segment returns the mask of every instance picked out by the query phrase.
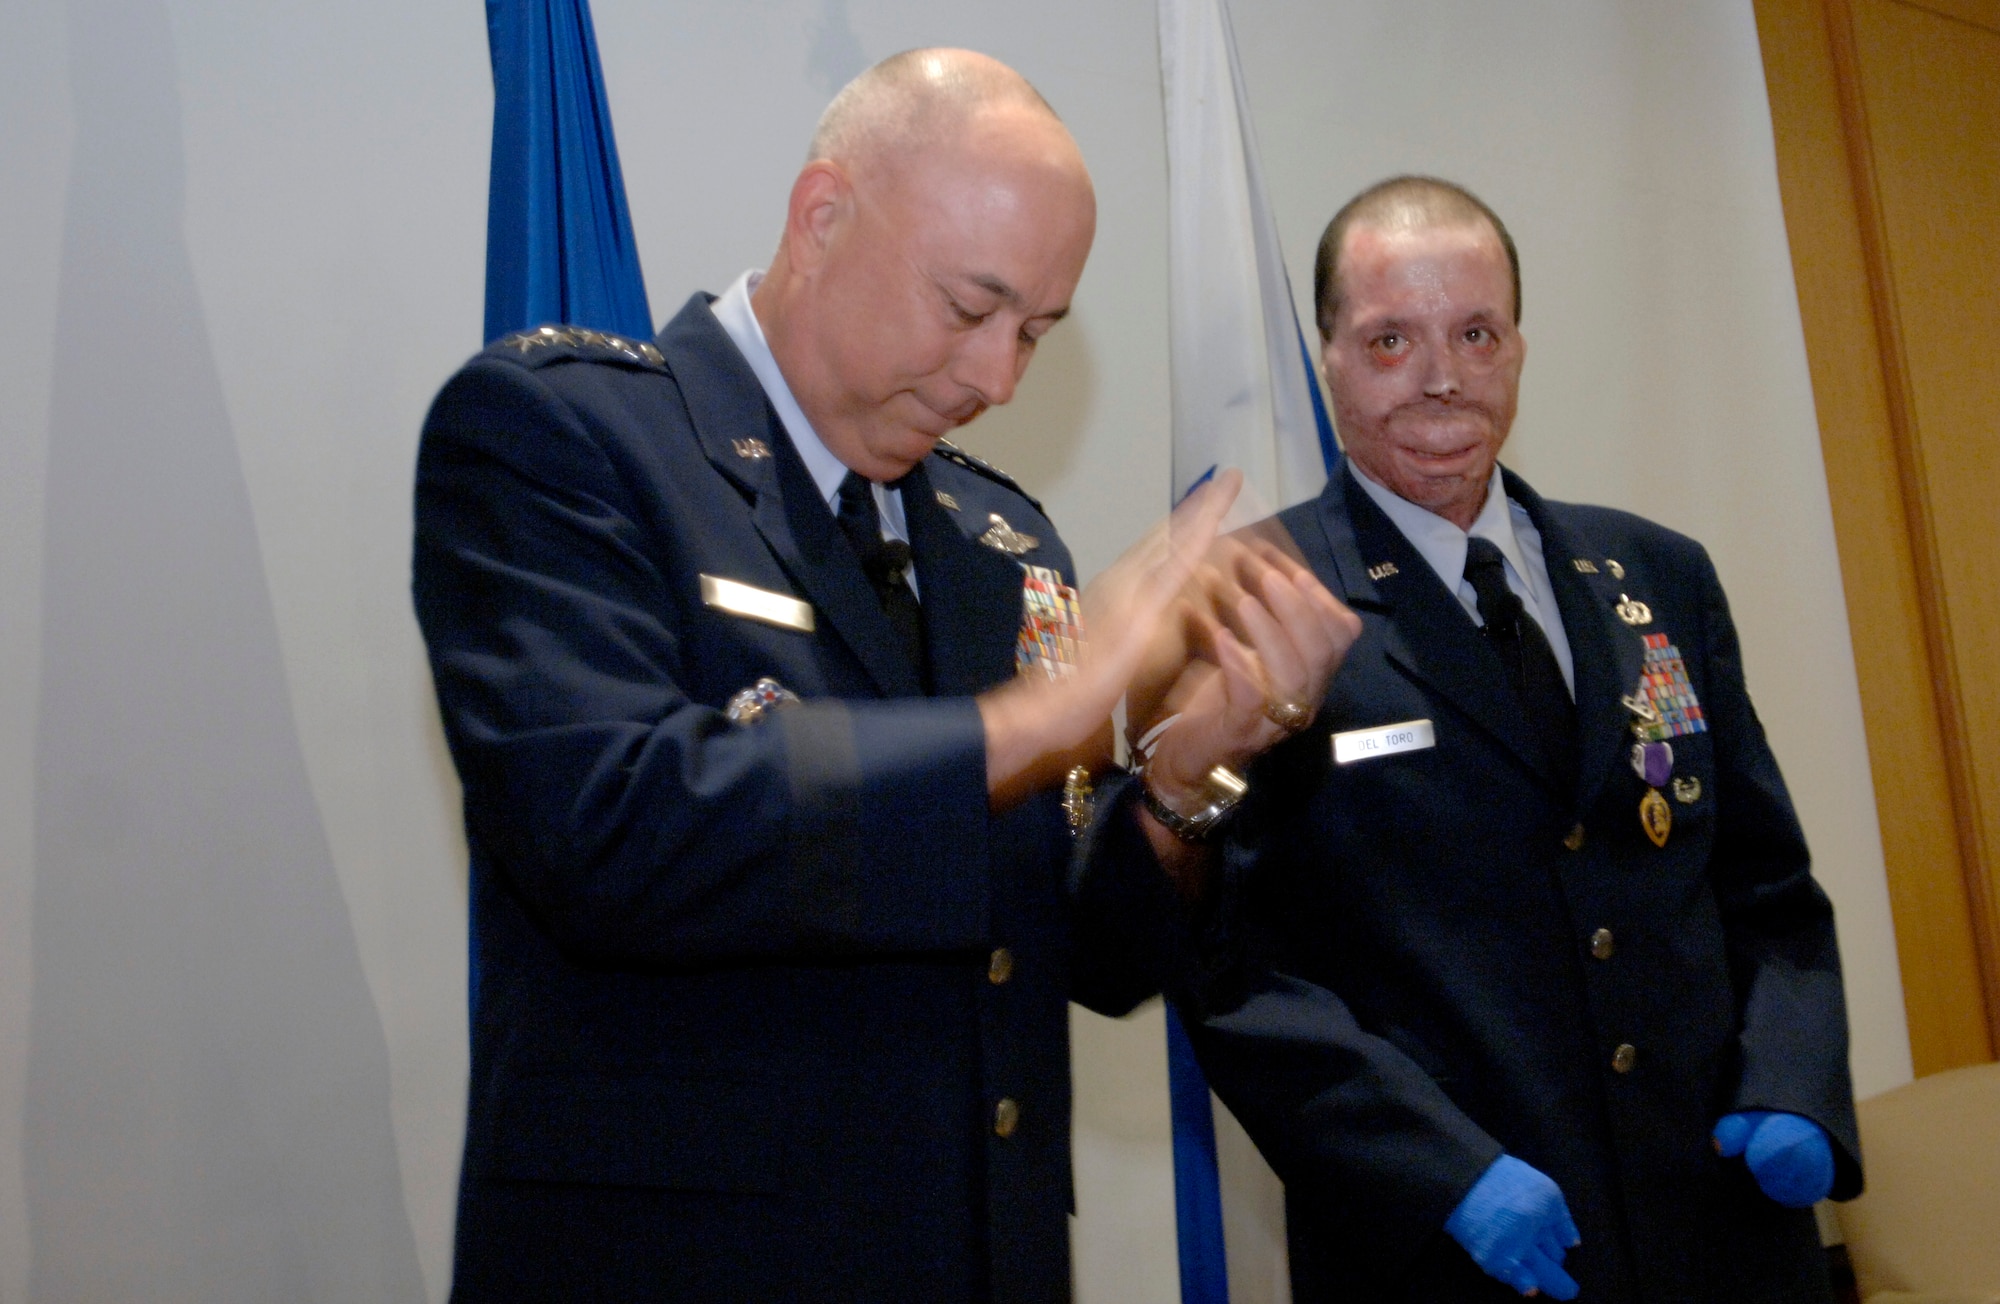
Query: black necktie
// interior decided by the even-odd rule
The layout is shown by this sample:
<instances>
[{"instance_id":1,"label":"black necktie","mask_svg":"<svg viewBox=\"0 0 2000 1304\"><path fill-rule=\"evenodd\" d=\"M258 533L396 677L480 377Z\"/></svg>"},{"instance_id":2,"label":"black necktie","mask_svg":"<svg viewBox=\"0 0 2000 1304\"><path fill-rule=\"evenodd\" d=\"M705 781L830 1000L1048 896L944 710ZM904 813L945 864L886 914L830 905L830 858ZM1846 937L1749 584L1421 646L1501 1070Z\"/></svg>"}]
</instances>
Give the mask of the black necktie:
<instances>
[{"instance_id":1,"label":"black necktie","mask_svg":"<svg viewBox=\"0 0 2000 1304\"><path fill-rule=\"evenodd\" d=\"M1538 622L1524 611L1522 600L1507 586L1501 552L1491 540L1473 536L1469 541L1463 577L1474 589L1486 637L1496 650L1528 716L1544 756L1567 788L1574 785L1577 765L1577 729L1575 709L1554 654Z\"/></svg>"},{"instance_id":2,"label":"black necktie","mask_svg":"<svg viewBox=\"0 0 2000 1304\"><path fill-rule=\"evenodd\" d=\"M884 538L870 482L851 470L838 487L837 518L913 666L928 683L922 608L906 579L912 560L910 547L904 541Z\"/></svg>"}]
</instances>

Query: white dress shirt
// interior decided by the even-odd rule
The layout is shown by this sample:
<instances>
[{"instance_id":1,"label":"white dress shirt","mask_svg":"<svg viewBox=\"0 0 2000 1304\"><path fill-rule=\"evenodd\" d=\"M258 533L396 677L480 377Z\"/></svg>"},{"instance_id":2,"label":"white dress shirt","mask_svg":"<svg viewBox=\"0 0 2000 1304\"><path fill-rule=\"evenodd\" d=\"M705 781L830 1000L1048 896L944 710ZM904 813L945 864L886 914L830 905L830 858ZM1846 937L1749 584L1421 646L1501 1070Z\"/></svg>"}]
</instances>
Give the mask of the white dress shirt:
<instances>
[{"instance_id":1,"label":"white dress shirt","mask_svg":"<svg viewBox=\"0 0 2000 1304\"><path fill-rule=\"evenodd\" d=\"M1493 542L1503 556L1506 582L1541 628L1553 652L1573 699L1575 694L1573 658L1547 571L1540 534L1523 508L1505 495L1499 465L1494 465L1484 506L1469 532L1377 484L1349 457L1345 463L1359 484L1436 573L1476 623L1483 626L1474 589L1463 577L1469 537L1476 535Z\"/></svg>"}]
</instances>

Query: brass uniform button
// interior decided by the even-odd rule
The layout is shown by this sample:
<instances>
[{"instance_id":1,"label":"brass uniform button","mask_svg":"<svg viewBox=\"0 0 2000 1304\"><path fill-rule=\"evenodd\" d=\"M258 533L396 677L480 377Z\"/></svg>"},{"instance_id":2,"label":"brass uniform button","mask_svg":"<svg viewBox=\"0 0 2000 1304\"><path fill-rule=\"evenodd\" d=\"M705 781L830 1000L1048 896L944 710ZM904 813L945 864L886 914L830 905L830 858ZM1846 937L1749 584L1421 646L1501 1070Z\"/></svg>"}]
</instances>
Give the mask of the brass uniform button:
<instances>
[{"instance_id":1,"label":"brass uniform button","mask_svg":"<svg viewBox=\"0 0 2000 1304\"><path fill-rule=\"evenodd\" d=\"M1571 852L1581 851L1585 841L1585 829L1583 824L1579 822L1566 834L1562 841L1562 845Z\"/></svg>"},{"instance_id":2,"label":"brass uniform button","mask_svg":"<svg viewBox=\"0 0 2000 1304\"><path fill-rule=\"evenodd\" d=\"M994 1133L1004 1139L1012 1136L1018 1127L1020 1115L1019 1105L1011 1098L1002 1098L996 1103L994 1115Z\"/></svg>"},{"instance_id":3,"label":"brass uniform button","mask_svg":"<svg viewBox=\"0 0 2000 1304\"><path fill-rule=\"evenodd\" d=\"M1629 1043L1624 1043L1616 1047L1612 1057L1611 1066L1616 1073L1625 1074L1631 1071L1636 1061L1636 1047Z\"/></svg>"},{"instance_id":4,"label":"brass uniform button","mask_svg":"<svg viewBox=\"0 0 2000 1304\"><path fill-rule=\"evenodd\" d=\"M988 976L989 982L994 985L1000 985L1009 981L1014 972L1014 957L1007 947L999 947L992 952L989 963Z\"/></svg>"},{"instance_id":5,"label":"brass uniform button","mask_svg":"<svg viewBox=\"0 0 2000 1304\"><path fill-rule=\"evenodd\" d=\"M1592 935L1590 941L1590 952L1593 958L1601 961L1611 959L1615 949L1613 933L1608 928L1599 928Z\"/></svg>"}]
</instances>

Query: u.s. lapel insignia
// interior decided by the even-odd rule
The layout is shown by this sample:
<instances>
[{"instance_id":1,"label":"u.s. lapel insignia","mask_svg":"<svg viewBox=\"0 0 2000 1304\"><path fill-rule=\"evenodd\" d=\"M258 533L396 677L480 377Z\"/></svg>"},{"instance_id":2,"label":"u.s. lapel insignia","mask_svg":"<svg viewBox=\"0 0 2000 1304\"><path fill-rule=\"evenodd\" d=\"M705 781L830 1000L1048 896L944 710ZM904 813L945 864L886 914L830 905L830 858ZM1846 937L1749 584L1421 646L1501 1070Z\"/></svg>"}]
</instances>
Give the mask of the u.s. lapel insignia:
<instances>
[{"instance_id":1,"label":"u.s. lapel insignia","mask_svg":"<svg viewBox=\"0 0 2000 1304\"><path fill-rule=\"evenodd\" d=\"M1671 809L1658 789L1649 787L1639 806L1639 818L1645 832L1656 847L1664 848L1671 833L1672 821Z\"/></svg>"},{"instance_id":2,"label":"u.s. lapel insignia","mask_svg":"<svg viewBox=\"0 0 2000 1304\"><path fill-rule=\"evenodd\" d=\"M999 513L989 513L990 528L979 537L979 542L1011 556L1018 557L1039 546L1039 539L1034 536L1016 531Z\"/></svg>"},{"instance_id":3,"label":"u.s. lapel insignia","mask_svg":"<svg viewBox=\"0 0 2000 1304\"><path fill-rule=\"evenodd\" d=\"M1385 562L1369 567L1367 573L1371 581L1379 581L1397 575L1399 571L1397 566L1392 562Z\"/></svg>"},{"instance_id":4,"label":"u.s. lapel insignia","mask_svg":"<svg viewBox=\"0 0 2000 1304\"><path fill-rule=\"evenodd\" d=\"M1614 580L1623 580L1625 573L1625 569L1619 561L1607 558L1605 564L1606 569Z\"/></svg>"},{"instance_id":5,"label":"u.s. lapel insignia","mask_svg":"<svg viewBox=\"0 0 2000 1304\"><path fill-rule=\"evenodd\" d=\"M769 459L772 455L768 446L761 439L753 438L736 439L731 442L738 457L748 460L758 460Z\"/></svg>"},{"instance_id":6,"label":"u.s. lapel insignia","mask_svg":"<svg viewBox=\"0 0 2000 1304\"><path fill-rule=\"evenodd\" d=\"M1627 594L1621 593L1621 600L1615 607L1616 613L1623 622L1631 626L1651 624L1653 617L1650 608L1647 604L1633 600Z\"/></svg>"},{"instance_id":7,"label":"u.s. lapel insignia","mask_svg":"<svg viewBox=\"0 0 2000 1304\"><path fill-rule=\"evenodd\" d=\"M935 499L939 504L949 510L954 511L960 510L960 505L954 496L948 492L941 490L935 490Z\"/></svg>"},{"instance_id":8,"label":"u.s. lapel insignia","mask_svg":"<svg viewBox=\"0 0 2000 1304\"><path fill-rule=\"evenodd\" d=\"M1595 574L1600 570L1595 563L1587 559L1577 558L1572 560L1573 567L1578 573Z\"/></svg>"}]
</instances>

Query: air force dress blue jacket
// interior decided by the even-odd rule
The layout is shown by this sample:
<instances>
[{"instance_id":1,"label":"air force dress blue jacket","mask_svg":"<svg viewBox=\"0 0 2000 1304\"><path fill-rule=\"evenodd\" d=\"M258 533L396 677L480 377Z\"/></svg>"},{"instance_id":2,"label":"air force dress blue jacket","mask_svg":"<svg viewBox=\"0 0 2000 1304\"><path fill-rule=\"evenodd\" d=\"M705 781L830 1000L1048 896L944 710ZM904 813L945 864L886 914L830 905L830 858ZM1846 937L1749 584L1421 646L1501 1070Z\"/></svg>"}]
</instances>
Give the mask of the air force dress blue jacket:
<instances>
[{"instance_id":1,"label":"air force dress blue jacket","mask_svg":"<svg viewBox=\"0 0 2000 1304\"><path fill-rule=\"evenodd\" d=\"M463 798L471 860L472 1062L453 1293L456 1299L1035 1301L1068 1298L1069 1112L1066 1000L1123 1012L1155 982L1116 940L1097 946L1067 878L1069 836L1053 796L990 816L981 721L972 696L1014 676L1025 562L1070 575L1071 559L1034 502L975 460L935 453L900 482L927 626L930 696L748 365L697 295L650 345L574 330L533 331L487 348L444 387L425 426L418 469L415 596ZM745 724L725 717L730 699L767 678L801 699ZM1156 871L1101 916L1141 919L1166 891ZM1014 552L980 542L1004 520Z\"/></svg>"}]
</instances>

